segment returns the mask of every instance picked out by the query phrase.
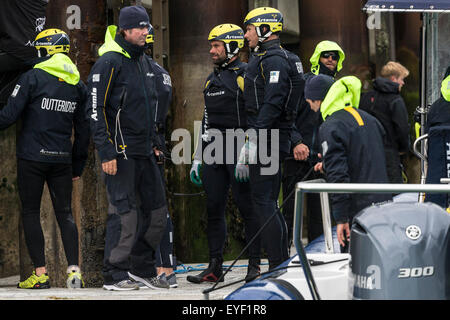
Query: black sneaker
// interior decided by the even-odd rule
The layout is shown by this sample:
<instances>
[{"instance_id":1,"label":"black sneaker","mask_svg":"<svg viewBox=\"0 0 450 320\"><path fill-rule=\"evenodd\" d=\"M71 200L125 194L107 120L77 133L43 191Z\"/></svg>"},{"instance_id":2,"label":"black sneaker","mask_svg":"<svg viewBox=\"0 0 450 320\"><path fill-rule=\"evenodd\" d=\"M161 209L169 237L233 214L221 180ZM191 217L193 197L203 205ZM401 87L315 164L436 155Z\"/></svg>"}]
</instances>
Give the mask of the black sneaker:
<instances>
[{"instance_id":1,"label":"black sneaker","mask_svg":"<svg viewBox=\"0 0 450 320\"><path fill-rule=\"evenodd\" d=\"M258 277L260 276L260 271L259 260L258 262L254 261L249 261L247 273L245 280L246 283L252 281Z\"/></svg>"},{"instance_id":2,"label":"black sneaker","mask_svg":"<svg viewBox=\"0 0 450 320\"><path fill-rule=\"evenodd\" d=\"M169 284L170 288L177 288L178 286L178 285L175 273L172 273L168 276L167 277L165 273L163 273L158 277L164 277Z\"/></svg>"},{"instance_id":3,"label":"black sneaker","mask_svg":"<svg viewBox=\"0 0 450 320\"><path fill-rule=\"evenodd\" d=\"M218 279L221 278L222 274L223 274L222 265L223 260L218 258L212 258L207 269L195 276L188 276L187 279L190 282L200 284L198 283L207 282L217 282ZM223 282L224 281L223 277L219 282Z\"/></svg>"}]
</instances>

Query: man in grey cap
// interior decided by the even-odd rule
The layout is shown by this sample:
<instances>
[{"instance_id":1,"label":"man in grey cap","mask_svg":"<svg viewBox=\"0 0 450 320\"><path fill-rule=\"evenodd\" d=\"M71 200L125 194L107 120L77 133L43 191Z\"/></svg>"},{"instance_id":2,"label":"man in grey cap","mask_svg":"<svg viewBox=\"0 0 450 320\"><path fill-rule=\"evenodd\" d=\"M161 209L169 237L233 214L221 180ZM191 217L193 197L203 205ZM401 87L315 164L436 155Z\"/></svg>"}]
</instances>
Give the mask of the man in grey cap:
<instances>
[{"instance_id":1,"label":"man in grey cap","mask_svg":"<svg viewBox=\"0 0 450 320\"><path fill-rule=\"evenodd\" d=\"M162 178L158 168L154 150L154 115L157 99L154 73L148 59L144 57L146 38L150 24L148 14L142 6L129 6L122 9L119 16L119 33L116 26L109 26L105 38L105 42L99 50L100 57L93 67L88 78L88 88L91 97L88 105L93 139L101 162L109 203L106 232L103 274L105 290L133 290L143 286L153 289L169 287L168 282L156 277L155 253L165 230L168 212Z\"/></svg>"}]
</instances>

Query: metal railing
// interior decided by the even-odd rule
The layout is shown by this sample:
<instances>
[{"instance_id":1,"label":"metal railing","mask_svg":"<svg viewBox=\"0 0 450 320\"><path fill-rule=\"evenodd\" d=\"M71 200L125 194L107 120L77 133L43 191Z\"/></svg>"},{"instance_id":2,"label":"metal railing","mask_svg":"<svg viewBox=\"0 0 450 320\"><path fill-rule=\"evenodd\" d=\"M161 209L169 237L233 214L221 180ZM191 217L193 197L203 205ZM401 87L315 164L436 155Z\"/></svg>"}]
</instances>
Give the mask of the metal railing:
<instances>
[{"instance_id":1,"label":"metal railing","mask_svg":"<svg viewBox=\"0 0 450 320\"><path fill-rule=\"evenodd\" d=\"M391 193L395 194L402 193L450 193L450 184L379 184L357 183L325 183L325 179L319 179L296 183L296 185L293 240L302 265L309 288L313 299L320 299L305 251L304 247L301 240L302 238L303 211L305 193L321 193L322 214L325 240L325 248L327 253L334 253L333 245L330 209L328 197L328 193ZM446 180L441 182L447 182Z\"/></svg>"}]
</instances>

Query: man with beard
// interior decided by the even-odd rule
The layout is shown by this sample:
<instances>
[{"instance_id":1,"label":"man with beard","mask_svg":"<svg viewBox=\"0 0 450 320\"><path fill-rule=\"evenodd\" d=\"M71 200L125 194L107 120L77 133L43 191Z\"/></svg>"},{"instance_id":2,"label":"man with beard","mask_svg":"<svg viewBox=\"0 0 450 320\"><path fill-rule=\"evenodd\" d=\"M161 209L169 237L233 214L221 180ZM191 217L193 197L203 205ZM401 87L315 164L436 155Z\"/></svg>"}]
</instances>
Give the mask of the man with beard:
<instances>
[{"instance_id":1,"label":"man with beard","mask_svg":"<svg viewBox=\"0 0 450 320\"><path fill-rule=\"evenodd\" d=\"M193 183L199 186L203 185L207 198L207 210L208 220L207 231L210 261L207 269L195 276L188 276L187 280L194 283L200 283L206 281L214 282L218 280L223 281L222 272L223 253L226 237L226 230L225 211L230 185L232 190L233 197L244 220L246 237L247 241L251 240L257 232L259 227L258 220L250 199L249 168L247 164L237 164L237 151L235 138L231 141L227 140L225 134L228 129L247 129L247 119L244 107L244 97L243 93L244 75L247 65L240 60L238 56L239 49L244 46L244 31L239 27L232 24L222 24L212 29L208 38L211 47L210 52L212 60L216 67L212 73L207 78L204 90L205 109L202 124L202 130L199 137L190 176ZM259 275L260 249L258 239L249 246L249 261L246 281L252 280ZM218 138L214 135L221 135L225 143L218 148L223 148L223 159L219 159L217 149L212 163L205 158L202 165L202 155L204 150ZM226 145L233 144L233 153L230 158ZM233 160L232 164L222 160L229 158Z\"/></svg>"},{"instance_id":2,"label":"man with beard","mask_svg":"<svg viewBox=\"0 0 450 320\"><path fill-rule=\"evenodd\" d=\"M100 57L91 70L88 80L90 94L89 109L93 139L101 162L109 202L106 232L103 274L104 278L104 290L132 290L139 289L138 283L152 289L169 288L169 284L156 276L155 251L159 245L166 227L168 211L164 185L157 163L154 151L154 115L157 99L155 79L152 75L153 69L144 54L149 25L149 16L142 6L129 6L121 9L119 16L119 33L116 26L109 26L105 38L105 42L99 50Z\"/></svg>"},{"instance_id":3,"label":"man with beard","mask_svg":"<svg viewBox=\"0 0 450 320\"><path fill-rule=\"evenodd\" d=\"M291 138L291 143L292 149L291 156L284 161L283 180L283 194L290 194L295 187L295 184L304 178L308 180L323 178L322 174L310 170L318 160L319 148L317 132L322 120L319 114L312 111L304 97L302 97ZM338 44L332 41L325 40L318 43L313 54L310 59L311 65L311 71L304 76L306 81L314 75L322 74L335 78L338 72L342 69L345 56L344 52ZM310 242L321 235L323 231L320 201L319 194L315 194L311 193L306 195L307 202L306 213L307 220L306 220L308 240ZM292 241L294 206L294 198L290 198L284 205L283 212L288 226L289 238ZM304 153L309 150L309 158L303 161ZM308 172L309 176L305 177Z\"/></svg>"}]
</instances>

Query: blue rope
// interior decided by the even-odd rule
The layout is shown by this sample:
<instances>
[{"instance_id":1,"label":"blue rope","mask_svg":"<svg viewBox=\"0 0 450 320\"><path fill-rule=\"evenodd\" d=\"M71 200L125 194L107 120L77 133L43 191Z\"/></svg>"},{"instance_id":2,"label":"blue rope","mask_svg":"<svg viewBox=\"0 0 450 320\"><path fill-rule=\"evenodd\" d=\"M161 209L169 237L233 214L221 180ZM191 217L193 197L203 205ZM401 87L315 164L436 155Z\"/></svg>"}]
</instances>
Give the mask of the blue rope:
<instances>
[{"instance_id":1,"label":"blue rope","mask_svg":"<svg viewBox=\"0 0 450 320\"><path fill-rule=\"evenodd\" d=\"M183 264L179 264L176 270L173 271L176 273L186 273L192 271L201 271L206 269L206 267L202 268L199 267L206 265L204 264L200 264L196 266L186 266ZM179 270L178 267L182 267L184 269Z\"/></svg>"},{"instance_id":2,"label":"blue rope","mask_svg":"<svg viewBox=\"0 0 450 320\"><path fill-rule=\"evenodd\" d=\"M205 264L199 264L195 266L186 266L183 264L179 264L174 272L179 274L194 271L202 271L206 269L208 267L203 267L201 266L205 266ZM247 263L242 265L235 265L232 267L248 267ZM231 265L227 265L223 264L222 267L224 269L228 268ZM262 263L259 265L268 265L268 263ZM180 267L183 269L178 269Z\"/></svg>"}]
</instances>

